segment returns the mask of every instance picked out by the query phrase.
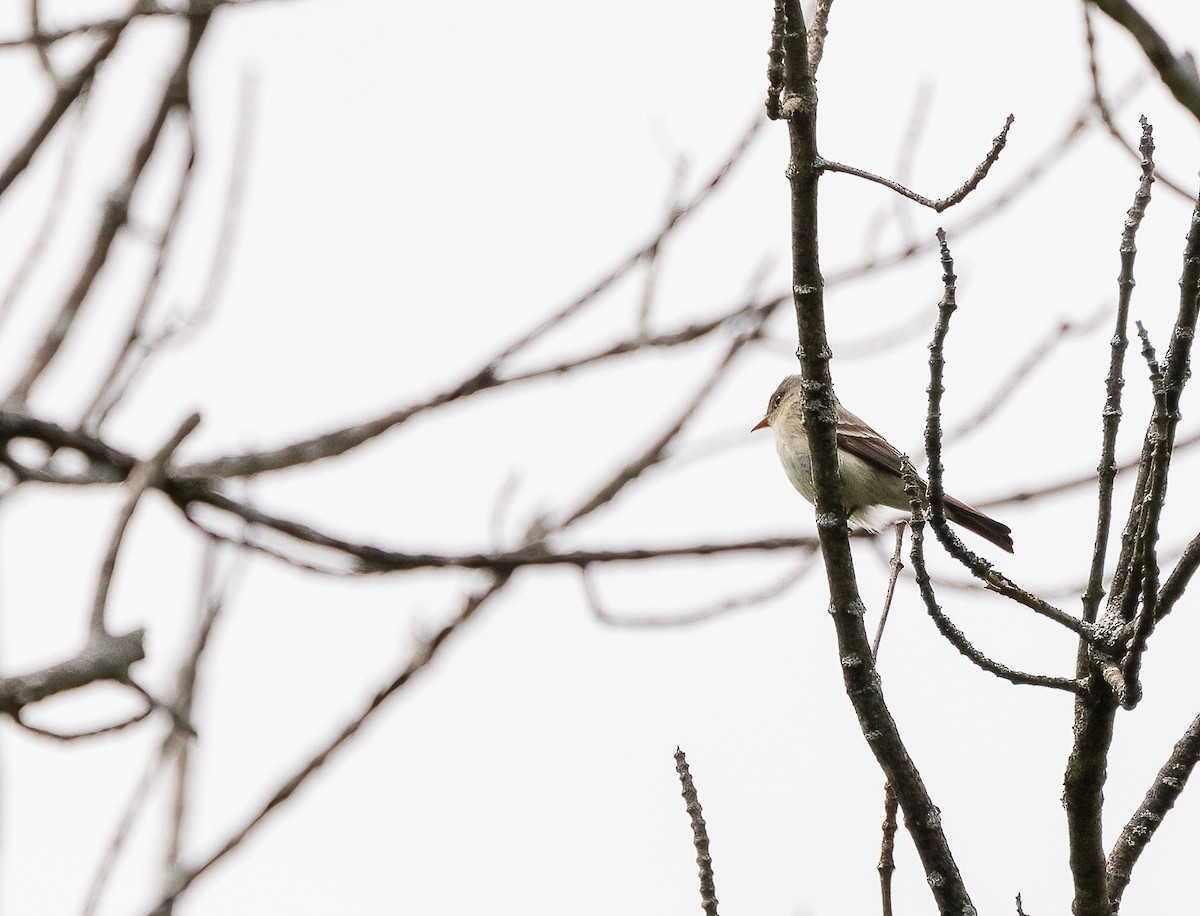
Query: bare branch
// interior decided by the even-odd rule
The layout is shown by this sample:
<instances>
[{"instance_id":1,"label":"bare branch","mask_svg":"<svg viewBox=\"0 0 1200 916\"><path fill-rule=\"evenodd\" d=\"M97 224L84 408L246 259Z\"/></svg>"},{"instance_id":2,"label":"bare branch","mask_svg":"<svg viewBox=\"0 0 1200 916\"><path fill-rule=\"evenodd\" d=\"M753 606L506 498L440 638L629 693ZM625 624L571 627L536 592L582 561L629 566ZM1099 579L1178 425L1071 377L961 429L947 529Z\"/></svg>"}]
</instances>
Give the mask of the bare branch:
<instances>
[{"instance_id":1,"label":"bare branch","mask_svg":"<svg viewBox=\"0 0 1200 916\"><path fill-rule=\"evenodd\" d=\"M697 862L699 869L702 908L707 916L718 916L718 901L715 894L715 884L707 830L697 792L683 751L678 746L675 753L676 767L693 832L693 841L697 854Z\"/></svg>"},{"instance_id":2,"label":"bare branch","mask_svg":"<svg viewBox=\"0 0 1200 916\"><path fill-rule=\"evenodd\" d=\"M476 614L479 609L510 581L510 573L499 573L491 577L487 585L468 597L455 617L422 645L398 675L376 693L359 713L313 756L302 764L242 826L235 831L213 852L194 865L180 869L173 885L156 906L149 910L147 916L153 916L171 905L202 875L236 848L277 808L291 798L296 791L360 730L370 717L389 699L409 683L411 679L431 663L445 643Z\"/></svg>"},{"instance_id":3,"label":"bare branch","mask_svg":"<svg viewBox=\"0 0 1200 916\"><path fill-rule=\"evenodd\" d=\"M476 394L503 386L566 373L611 358L653 348L666 348L684 345L697 341L726 326L745 320L761 324L785 301L778 297L763 303L754 302L744 303L724 315L712 320L648 338L635 336L581 357L504 377L499 375L498 355L469 377L422 402L394 410L380 417L271 450L226 457L201 462L178 469L177 476L184 478L224 478L249 476L306 464L344 454L406 422L418 414Z\"/></svg>"},{"instance_id":4,"label":"bare branch","mask_svg":"<svg viewBox=\"0 0 1200 916\"><path fill-rule=\"evenodd\" d=\"M1153 180L1153 143L1150 123L1143 118L1142 153L1142 176L1132 204L1128 212L1120 244L1121 270L1118 279L1119 295L1107 377L1105 406L1102 412L1102 435L1101 458L1097 470L1098 511L1092 560L1087 586L1083 598L1083 620L1095 622L1103 595L1102 580L1111 525L1113 488L1117 470L1115 462L1115 445L1122 411L1121 394L1124 383L1122 367L1128 343L1127 331L1129 308L1134 284L1133 267L1136 254L1136 233L1148 206Z\"/></svg>"},{"instance_id":5,"label":"bare branch","mask_svg":"<svg viewBox=\"0 0 1200 916\"><path fill-rule=\"evenodd\" d=\"M24 730L36 735L63 742L70 742L82 739L88 739L122 730L128 727L143 721L154 712L155 707L148 703L146 708L116 723L79 732L66 733L31 724L23 720L22 711L18 711L13 717L16 723Z\"/></svg>"},{"instance_id":6,"label":"bare branch","mask_svg":"<svg viewBox=\"0 0 1200 916\"><path fill-rule=\"evenodd\" d=\"M1031 160L1029 165L1009 182L994 198L976 212L951 225L947 233L958 236L995 217L997 213L1023 197L1035 183L1047 174L1054 165L1060 163L1066 151L1082 139L1097 117L1090 98L1081 107L1079 114L1058 139ZM842 283L903 262L931 250L937 244L933 238L900 248L882 257L869 257L847 267L833 271L824 279L827 285ZM1136 77L1122 92L1115 105L1124 105L1144 80Z\"/></svg>"},{"instance_id":7,"label":"bare branch","mask_svg":"<svg viewBox=\"0 0 1200 916\"><path fill-rule=\"evenodd\" d=\"M787 120L790 154L787 176L790 184L791 214L792 292L796 313L803 394L802 406L814 487L815 515L829 587L831 618L834 624L845 692L854 708L863 736L892 787L905 814L905 824L918 852L936 906L940 912L973 912L974 907L941 825L940 815L906 746L884 697L863 620L865 609L857 584L847 530L847 515L839 478L836 436L836 404L825 319L819 249L817 190L821 175L816 139L817 92L808 62L807 35L797 0L785 0L782 36L784 71L779 111Z\"/></svg>"},{"instance_id":8,"label":"bare branch","mask_svg":"<svg viewBox=\"0 0 1200 916\"><path fill-rule=\"evenodd\" d=\"M924 521L924 508L920 480L910 461L904 458L905 487L912 505L912 516L909 524L912 534L911 557L916 581L927 611L944 638L970 661L983 670L1017 685L1037 686L1077 693L1083 688L1081 682L1068 678L1031 674L1010 668L990 658L975 647L945 614L937 602L925 563L923 547ZM930 492L933 486L931 479Z\"/></svg>"},{"instance_id":9,"label":"bare branch","mask_svg":"<svg viewBox=\"0 0 1200 916\"><path fill-rule=\"evenodd\" d=\"M783 594L810 572L818 555L815 542L805 553L803 561L779 579L748 593L729 598L705 607L695 608L687 612L667 616L654 612L625 613L618 617L605 608L600 599L588 566L579 567L585 597L592 612L598 621L610 626L640 628L657 628L687 626L706 621L733 611L754 607Z\"/></svg>"},{"instance_id":10,"label":"bare branch","mask_svg":"<svg viewBox=\"0 0 1200 916\"><path fill-rule=\"evenodd\" d=\"M79 99L74 122L71 126L72 136L65 144L55 183L39 226L31 235L29 245L0 302L0 326L7 319L53 235L59 217L63 212L64 204L82 142L85 126L88 95L83 93Z\"/></svg>"},{"instance_id":11,"label":"bare branch","mask_svg":"<svg viewBox=\"0 0 1200 916\"><path fill-rule=\"evenodd\" d=\"M60 82L56 92L45 113L33 129L26 141L13 155L0 174L0 195L4 194L16 179L23 173L54 128L91 82L98 68L113 52L128 21L120 23L108 30L89 59L70 77Z\"/></svg>"},{"instance_id":12,"label":"bare branch","mask_svg":"<svg viewBox=\"0 0 1200 916\"><path fill-rule=\"evenodd\" d=\"M129 836L138 813L146 802L155 779L165 759L165 745L160 747L146 766L137 784L134 788L114 828L113 833L90 884L87 897L81 912L82 916L94 916L99 906L100 898L123 847Z\"/></svg>"},{"instance_id":13,"label":"bare branch","mask_svg":"<svg viewBox=\"0 0 1200 916\"><path fill-rule=\"evenodd\" d=\"M1102 89L1095 35L1092 22L1091 4L1085 1L1082 5L1085 30L1085 39L1088 55L1089 69L1093 90L1093 100L1100 118L1110 135L1120 147L1141 163L1145 153L1128 141L1115 124L1112 111ZM1174 193L1190 201L1193 194L1165 175L1155 165L1154 178Z\"/></svg>"},{"instance_id":14,"label":"bare branch","mask_svg":"<svg viewBox=\"0 0 1200 916\"><path fill-rule=\"evenodd\" d=\"M0 39L0 51L21 47L46 48L66 39L100 32L109 33L125 29L133 21L141 18L164 17L182 18L186 16L213 12L222 7L233 7L248 6L263 0L190 0L185 4L161 3L150 0L137 0L126 15L88 21L71 27L48 31L34 27L30 34L22 37Z\"/></svg>"},{"instance_id":15,"label":"bare branch","mask_svg":"<svg viewBox=\"0 0 1200 916\"><path fill-rule=\"evenodd\" d=\"M1008 132L1015 118L1010 113L1001 132L994 140L990 151L966 182L947 197L935 200L923 196L890 179L885 178L855 167L822 158L817 161L817 168L822 170L847 174L862 178L889 188L902 196L937 212L941 212L959 203L979 185L998 159L1006 143Z\"/></svg>"},{"instance_id":16,"label":"bare branch","mask_svg":"<svg viewBox=\"0 0 1200 916\"><path fill-rule=\"evenodd\" d=\"M925 447L928 458L928 485L927 494L930 510L930 523L938 539L952 556L966 567L989 588L1025 606L1088 640L1095 638L1089 626L1022 588L994 568L992 564L970 551L951 529L946 518L942 474L941 400L943 395L944 343L948 333L950 317L957 308L954 269L944 230L939 228L936 233L941 249L944 289L930 347L930 378Z\"/></svg>"},{"instance_id":17,"label":"bare branch","mask_svg":"<svg viewBox=\"0 0 1200 916\"><path fill-rule=\"evenodd\" d=\"M1107 859L1108 892L1113 911L1117 910L1138 859L1183 791L1200 757L1200 716L1196 716L1174 747L1166 762L1160 770L1140 806L1123 828Z\"/></svg>"},{"instance_id":18,"label":"bare branch","mask_svg":"<svg viewBox=\"0 0 1200 916\"><path fill-rule=\"evenodd\" d=\"M895 542L893 554L889 562L890 573L884 602L871 647L872 658L878 663L878 655L894 594L896 584L903 568L902 555L903 538L906 525L906 521L899 521L894 525L895 533Z\"/></svg>"},{"instance_id":19,"label":"bare branch","mask_svg":"<svg viewBox=\"0 0 1200 916\"><path fill-rule=\"evenodd\" d=\"M176 107L189 107L188 76L191 64L209 22L211 13L188 16L188 38L178 60L175 70L164 89L157 109L136 151L124 180L110 193L88 257L71 289L20 379L6 397L5 402L10 405L23 405L34 386L57 355L75 321L81 307L107 260L117 236L128 220L131 198L158 143L169 116ZM0 175L0 194L5 186Z\"/></svg>"},{"instance_id":20,"label":"bare branch","mask_svg":"<svg viewBox=\"0 0 1200 916\"><path fill-rule=\"evenodd\" d=\"M26 706L62 692L76 689L101 680L124 682L128 680L130 666L144 658L143 637L145 631L138 629L126 634L116 635L93 631L82 651L71 659L25 675L0 677L0 713L15 717Z\"/></svg>"},{"instance_id":21,"label":"bare branch","mask_svg":"<svg viewBox=\"0 0 1200 916\"><path fill-rule=\"evenodd\" d=\"M895 836L897 829L898 802L896 796L889 783L884 784L884 819L882 826L881 852L877 868L879 874L881 889L881 916L893 916L892 876L895 870L894 855Z\"/></svg>"},{"instance_id":22,"label":"bare branch","mask_svg":"<svg viewBox=\"0 0 1200 916\"><path fill-rule=\"evenodd\" d=\"M811 22L808 31L808 59L809 72L816 75L823 57L825 41L828 35L828 22L833 0L817 0Z\"/></svg>"},{"instance_id":23,"label":"bare branch","mask_svg":"<svg viewBox=\"0 0 1200 916\"><path fill-rule=\"evenodd\" d=\"M199 414L192 413L177 429L152 458L135 466L128 475L127 482L130 492L117 520L99 576L92 610L90 627L93 635L105 632L104 619L109 589L116 565L117 558L127 527L140 500L146 491L160 483L171 455L200 422Z\"/></svg>"},{"instance_id":24,"label":"bare branch","mask_svg":"<svg viewBox=\"0 0 1200 916\"><path fill-rule=\"evenodd\" d=\"M1160 590L1156 603L1158 620L1169 614L1187 587L1200 564L1200 534L1198 534L1186 546L1177 563Z\"/></svg>"},{"instance_id":25,"label":"bare branch","mask_svg":"<svg viewBox=\"0 0 1200 916\"><path fill-rule=\"evenodd\" d=\"M1141 47L1147 59L1158 73L1161 80L1183 107L1200 121L1200 81L1195 64L1189 56L1175 56L1165 40L1133 5L1125 0L1088 0L1128 32Z\"/></svg>"},{"instance_id":26,"label":"bare branch","mask_svg":"<svg viewBox=\"0 0 1200 916\"><path fill-rule=\"evenodd\" d=\"M561 527L566 527L610 502L628 485L638 478L648 469L664 459L667 448L709 397L747 343L756 338L761 329L763 318L759 318L759 323L747 333L739 336L732 342L723 358L697 392L672 423L639 455L618 471L587 500L571 513L567 513Z\"/></svg>"}]
</instances>

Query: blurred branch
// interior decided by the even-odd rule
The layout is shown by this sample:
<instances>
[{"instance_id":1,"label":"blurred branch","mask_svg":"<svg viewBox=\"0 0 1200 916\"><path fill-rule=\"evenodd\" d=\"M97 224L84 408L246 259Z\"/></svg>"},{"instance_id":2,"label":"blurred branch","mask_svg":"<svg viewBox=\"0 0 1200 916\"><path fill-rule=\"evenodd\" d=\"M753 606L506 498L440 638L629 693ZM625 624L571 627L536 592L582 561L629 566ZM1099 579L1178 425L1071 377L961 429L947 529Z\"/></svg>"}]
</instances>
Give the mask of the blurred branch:
<instances>
[{"instance_id":1,"label":"blurred branch","mask_svg":"<svg viewBox=\"0 0 1200 916\"><path fill-rule=\"evenodd\" d=\"M558 375L614 357L656 348L671 348L697 341L726 326L745 320L762 322L785 301L776 298L763 303L751 302L741 305L717 319L648 338L632 337L582 357L503 377L499 374L501 354L459 383L420 403L392 411L380 417L271 450L213 459L180 468L177 474L182 478L222 478L254 475L296 466L343 454L379 436L424 411L434 409L481 392L520 382Z\"/></svg>"},{"instance_id":2,"label":"blurred branch","mask_svg":"<svg viewBox=\"0 0 1200 916\"><path fill-rule=\"evenodd\" d=\"M70 77L60 81L54 96L42 117L34 127L26 141L12 156L8 163L0 173L0 195L4 194L16 179L23 173L55 127L91 82L98 68L113 52L127 23L122 23L108 30L89 59Z\"/></svg>"},{"instance_id":3,"label":"blurred branch","mask_svg":"<svg viewBox=\"0 0 1200 916\"><path fill-rule=\"evenodd\" d=\"M1158 73L1161 80L1180 104L1200 122L1200 80L1194 60L1188 55L1175 56L1164 39L1135 7L1126 0L1088 0L1129 33L1141 47L1147 59Z\"/></svg>"},{"instance_id":4,"label":"blurred branch","mask_svg":"<svg viewBox=\"0 0 1200 916\"><path fill-rule=\"evenodd\" d=\"M764 123L762 117L756 117L743 134L723 161L689 199L669 213L653 237L623 259L589 289L548 317L497 354L491 362L497 365L508 359L579 312L642 262L654 257L666 239L701 208L702 204L716 191L743 158Z\"/></svg>"},{"instance_id":5,"label":"blurred branch","mask_svg":"<svg viewBox=\"0 0 1200 916\"><path fill-rule=\"evenodd\" d=\"M196 734L180 725L190 720L199 661L217 619L224 607L232 573L221 582L216 582L218 543L210 539L205 545L198 594L201 607L194 643L179 672L171 719L172 726L157 748L125 805L91 883L81 916L94 916L99 906L100 899L139 814L144 808L155 780L169 758L173 757L175 782L173 786L172 812L167 858L172 868L177 864L185 810L185 784L191 746Z\"/></svg>"},{"instance_id":6,"label":"blurred branch","mask_svg":"<svg viewBox=\"0 0 1200 916\"><path fill-rule=\"evenodd\" d=\"M4 399L7 405L23 406L34 386L55 358L73 326L79 310L106 262L119 232L128 220L131 200L147 165L161 137L169 116L177 107L188 108L190 104L188 75L193 59L210 20L210 14L188 15L188 36L173 73L163 91L157 108L136 151L124 180L110 192L91 250L75 282L18 382ZM5 186L0 176L0 194Z\"/></svg>"},{"instance_id":7,"label":"blurred branch","mask_svg":"<svg viewBox=\"0 0 1200 916\"><path fill-rule=\"evenodd\" d=\"M153 334L147 326L148 316L156 298L162 273L172 252L171 244L190 189L196 144L195 129L190 113L187 124L190 153L174 206L157 246L157 257L126 339L80 421L80 429L97 433L148 363L168 345L195 331L211 314L224 283L239 225L246 175L252 161L252 138L255 121L257 85L251 78L244 77L241 84L236 129L219 231L205 284L189 314L167 318L161 330Z\"/></svg>"},{"instance_id":8,"label":"blurred branch","mask_svg":"<svg viewBox=\"0 0 1200 916\"><path fill-rule=\"evenodd\" d=\"M38 228L32 233L28 247L0 302L0 326L7 319L54 232L58 219L64 209L64 203L81 147L86 120L85 115L88 95L84 93L80 98L75 121L71 126L72 136L65 144L54 187Z\"/></svg>"},{"instance_id":9,"label":"blurred branch","mask_svg":"<svg viewBox=\"0 0 1200 916\"><path fill-rule=\"evenodd\" d=\"M510 581L511 573L501 572L492 576L488 584L468 597L455 617L422 645L400 672L374 695L360 712L314 755L300 766L245 823L231 834L217 849L194 865L180 868L171 887L164 893L158 905L147 912L149 916L169 911L175 902L197 879L239 846L272 812L290 799L294 793L363 727L371 716L391 697L409 683L412 678L426 668L438 654L443 645Z\"/></svg>"},{"instance_id":10,"label":"blurred branch","mask_svg":"<svg viewBox=\"0 0 1200 916\"><path fill-rule=\"evenodd\" d=\"M145 709L116 723L79 732L67 733L31 724L23 720L23 711L18 711L13 717L15 721L23 730L39 736L63 742L68 742L95 737L123 730L128 727L143 721L151 715L156 707L148 704Z\"/></svg>"},{"instance_id":11,"label":"blurred branch","mask_svg":"<svg viewBox=\"0 0 1200 916\"><path fill-rule=\"evenodd\" d=\"M1048 330L1043 340L1029 350L1027 355L997 386L993 393L967 417L945 432L944 437L945 441L956 444L984 426L991 418L1053 353L1068 337L1089 335L1108 314L1108 307L1106 303L1089 315L1075 321L1064 320Z\"/></svg>"},{"instance_id":12,"label":"blurred branch","mask_svg":"<svg viewBox=\"0 0 1200 916\"><path fill-rule=\"evenodd\" d=\"M635 480L650 467L662 461L668 447L708 398L746 345L757 337L766 315L760 314L758 322L750 331L735 338L723 358L712 371L697 392L676 418L645 450L617 472L608 483L598 489L593 496L572 512L567 514L562 526L568 526L613 500L623 488Z\"/></svg>"},{"instance_id":13,"label":"blurred branch","mask_svg":"<svg viewBox=\"0 0 1200 916\"><path fill-rule=\"evenodd\" d=\"M62 692L76 689L101 680L123 682L128 681L130 666L144 658L143 637L145 631L138 629L120 636L96 631L91 632L86 645L76 656L63 662L27 674L0 678L0 713L15 717L26 706Z\"/></svg>"},{"instance_id":14,"label":"blurred branch","mask_svg":"<svg viewBox=\"0 0 1200 916\"><path fill-rule=\"evenodd\" d=\"M579 566L585 597L592 612L598 621L610 626L640 628L658 628L694 625L734 611L758 606L783 594L810 572L818 555L815 540L810 547L804 550L805 556L799 564L777 580L753 591L726 599L708 606L667 616L654 612L626 612L618 617L605 608L596 589L589 565Z\"/></svg>"},{"instance_id":15,"label":"blurred branch","mask_svg":"<svg viewBox=\"0 0 1200 916\"><path fill-rule=\"evenodd\" d=\"M126 480L129 490L126 501L118 517L98 579L92 611L90 628L93 634L104 633L104 618L108 595L118 556L128 525L141 498L147 490L161 482L170 457L183 441L196 427L200 421L199 414L192 413L176 430L162 447L147 461L139 463L131 469Z\"/></svg>"},{"instance_id":16,"label":"blurred branch","mask_svg":"<svg viewBox=\"0 0 1200 916\"><path fill-rule=\"evenodd\" d=\"M139 18L166 17L180 18L197 14L209 14L222 7L241 7L263 2L263 0L188 0L187 4L154 2L150 0L136 0L129 12L124 15L89 21L65 28L43 31L35 26L27 36L0 39L0 50L25 47L43 49L66 39L98 32L108 33L124 30L130 23Z\"/></svg>"},{"instance_id":17,"label":"blurred branch","mask_svg":"<svg viewBox=\"0 0 1200 916\"><path fill-rule=\"evenodd\" d=\"M1089 69L1093 90L1093 100L1100 118L1110 135L1122 149L1140 162L1145 162L1145 153L1142 149L1133 145L1118 128L1113 118L1113 114L1102 89L1095 35L1093 27L1091 5L1088 1L1082 4L1085 31L1085 39L1088 55ZM1192 197L1191 193L1165 175L1155 165L1153 177L1173 192L1190 201ZM1143 123L1143 135L1146 130Z\"/></svg>"},{"instance_id":18,"label":"blurred branch","mask_svg":"<svg viewBox=\"0 0 1200 916\"><path fill-rule=\"evenodd\" d=\"M172 246L192 184L196 154L196 137L195 126L189 110L187 115L186 136L187 150L171 211L156 241L154 262L145 283L138 305L130 319L127 335L111 362L106 377L99 385L91 403L84 411L79 428L97 431L108 411L120 396L119 390L114 393L122 369L130 361L133 354L146 335L145 322L160 286L163 271L172 252Z\"/></svg>"}]
</instances>

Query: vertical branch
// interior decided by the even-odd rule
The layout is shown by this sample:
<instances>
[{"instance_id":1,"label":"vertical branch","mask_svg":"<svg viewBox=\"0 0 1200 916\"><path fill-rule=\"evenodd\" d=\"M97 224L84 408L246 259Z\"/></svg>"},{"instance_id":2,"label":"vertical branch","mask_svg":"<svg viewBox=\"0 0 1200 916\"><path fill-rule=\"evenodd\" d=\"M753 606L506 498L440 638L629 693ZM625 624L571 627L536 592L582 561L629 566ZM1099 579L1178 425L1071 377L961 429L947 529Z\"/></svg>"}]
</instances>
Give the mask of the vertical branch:
<instances>
[{"instance_id":1,"label":"vertical branch","mask_svg":"<svg viewBox=\"0 0 1200 916\"><path fill-rule=\"evenodd\" d=\"M1075 886L1074 916L1111 916L1114 905L1102 842L1101 824L1107 760L1118 702L1130 705L1137 700L1136 665L1152 625L1157 583L1155 543L1178 415L1179 398L1189 370L1191 343L1195 332L1200 284L1200 203L1196 206L1185 246L1179 311L1156 391L1154 412L1145 435L1134 496L1123 537L1122 548L1105 617L1105 625L1113 629L1132 619L1139 602L1144 610L1135 631L1135 640L1125 664L1117 671L1111 660L1100 658L1080 648L1077 674L1088 679L1088 686L1075 703L1074 742L1066 768L1063 799L1067 814L1071 869ZM1109 676L1104 680L1097 670L1102 669Z\"/></svg>"},{"instance_id":2,"label":"vertical branch","mask_svg":"<svg viewBox=\"0 0 1200 916\"><path fill-rule=\"evenodd\" d=\"M1113 630L1137 616L1132 639L1121 667L1119 701L1131 708L1141 698L1138 672L1141 656L1158 616L1159 569L1156 546L1179 418L1179 401L1190 372L1190 357L1200 306L1200 199L1192 213L1192 222L1186 241L1180 287L1180 301L1168 351L1160 369L1146 333L1139 325L1154 394L1154 407L1144 440L1137 485L1122 549L1122 564L1118 566L1106 622Z\"/></svg>"},{"instance_id":3,"label":"vertical branch","mask_svg":"<svg viewBox=\"0 0 1200 916\"><path fill-rule=\"evenodd\" d=\"M919 771L907 751L883 695L864 622L865 607L858 590L848 536L845 507L841 493L836 446L836 409L823 305L823 283L819 261L817 195L820 170L816 139L816 90L809 59L807 35L798 0L785 0L782 6L783 28L778 28L779 5L771 60L783 59L779 114L789 124L790 158L787 174L791 190L792 276L803 390L803 409L814 480L816 521L830 590L830 611L835 627L846 692L855 709L862 730L905 815L905 824L917 849L936 905L943 914L975 912L941 826L940 811L931 799Z\"/></svg>"},{"instance_id":4,"label":"vertical branch","mask_svg":"<svg viewBox=\"0 0 1200 916\"><path fill-rule=\"evenodd\" d=\"M1098 471L1097 486L1099 503L1092 561L1087 586L1083 596L1083 617L1086 622L1095 622L1104 592L1102 582L1112 515L1112 497L1116 471L1115 446L1121 415L1121 392L1124 384L1123 365L1128 342L1127 329L1130 303L1134 284L1133 267L1136 254L1135 236L1149 203L1154 169L1152 128L1144 116L1141 120L1143 131L1139 147L1142 155L1142 175L1121 236L1118 307L1111 347L1110 364L1106 381L1106 396L1102 416L1102 451ZM1077 674L1082 677L1087 671L1077 666ZM1086 659L1081 654L1080 665L1086 665ZM1086 652L1081 643L1080 653Z\"/></svg>"},{"instance_id":5,"label":"vertical branch","mask_svg":"<svg viewBox=\"0 0 1200 916\"><path fill-rule=\"evenodd\" d=\"M882 826L881 852L877 869L879 874L881 889L881 916L893 916L892 876L895 870L894 853L895 834L897 829L898 800L889 782L884 788L884 810L885 816Z\"/></svg>"},{"instance_id":6,"label":"vertical branch","mask_svg":"<svg viewBox=\"0 0 1200 916\"><path fill-rule=\"evenodd\" d=\"M693 840L696 851L699 870L702 906L706 916L718 916L718 901L715 894L715 884L707 830L697 792L683 751L678 746L675 753L676 767L693 832Z\"/></svg>"},{"instance_id":7,"label":"vertical branch","mask_svg":"<svg viewBox=\"0 0 1200 916\"><path fill-rule=\"evenodd\" d=\"M949 250L945 231L940 227L936 233L940 251L940 259L943 271L943 294L939 306L939 313L930 347L929 367L931 381L927 391L928 403L925 443L929 474L928 499L934 520L945 527L944 517L945 511L944 499L943 468L941 460L942 439L940 418L942 397L945 390L943 381L945 364L944 345L948 331L950 317L956 309L956 278L953 259Z\"/></svg>"},{"instance_id":8,"label":"vertical branch","mask_svg":"<svg viewBox=\"0 0 1200 916\"><path fill-rule=\"evenodd\" d=\"M176 107L189 105L188 78L191 64L212 15L211 11L188 16L188 37L175 69L162 95L157 109L137 149L125 178L109 196L87 260L19 380L5 399L8 404L21 405L27 400L32 389L58 354L84 302L106 262L119 232L128 221L130 200L157 145L169 116Z\"/></svg>"}]
</instances>

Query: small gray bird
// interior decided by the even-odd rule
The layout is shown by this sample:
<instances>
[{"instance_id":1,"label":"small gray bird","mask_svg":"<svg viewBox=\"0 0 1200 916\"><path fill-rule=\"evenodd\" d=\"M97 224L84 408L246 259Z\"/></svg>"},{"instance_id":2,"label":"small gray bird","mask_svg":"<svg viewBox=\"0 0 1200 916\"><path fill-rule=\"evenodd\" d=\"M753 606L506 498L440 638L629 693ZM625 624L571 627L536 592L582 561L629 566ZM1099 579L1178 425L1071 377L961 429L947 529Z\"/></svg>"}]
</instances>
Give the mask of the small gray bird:
<instances>
[{"instance_id":1,"label":"small gray bird","mask_svg":"<svg viewBox=\"0 0 1200 916\"><path fill-rule=\"evenodd\" d=\"M843 499L851 526L873 531L879 530L881 509L888 508L909 512L910 504L903 484L901 454L888 441L838 403L837 408L837 447ZM815 494L802 405L800 376L793 375L784 379L769 400L766 415L752 430L770 426L775 434L777 452L789 480L807 501L814 502ZM1010 528L947 494L944 498L946 517L951 521L977 534L1009 553L1014 552Z\"/></svg>"}]
</instances>

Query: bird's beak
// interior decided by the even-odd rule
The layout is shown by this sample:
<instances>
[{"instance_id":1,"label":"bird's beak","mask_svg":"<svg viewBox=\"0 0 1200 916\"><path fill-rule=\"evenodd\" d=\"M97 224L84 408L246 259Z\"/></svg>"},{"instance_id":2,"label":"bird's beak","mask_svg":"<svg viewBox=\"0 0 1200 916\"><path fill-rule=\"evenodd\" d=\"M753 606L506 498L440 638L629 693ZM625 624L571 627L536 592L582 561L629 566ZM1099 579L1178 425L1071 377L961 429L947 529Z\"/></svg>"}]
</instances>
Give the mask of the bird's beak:
<instances>
[{"instance_id":1,"label":"bird's beak","mask_svg":"<svg viewBox=\"0 0 1200 916\"><path fill-rule=\"evenodd\" d=\"M760 420L758 424L753 427L751 431L756 431L764 428L769 427L770 423L769 421L769 417L764 416L763 420Z\"/></svg>"}]
</instances>

